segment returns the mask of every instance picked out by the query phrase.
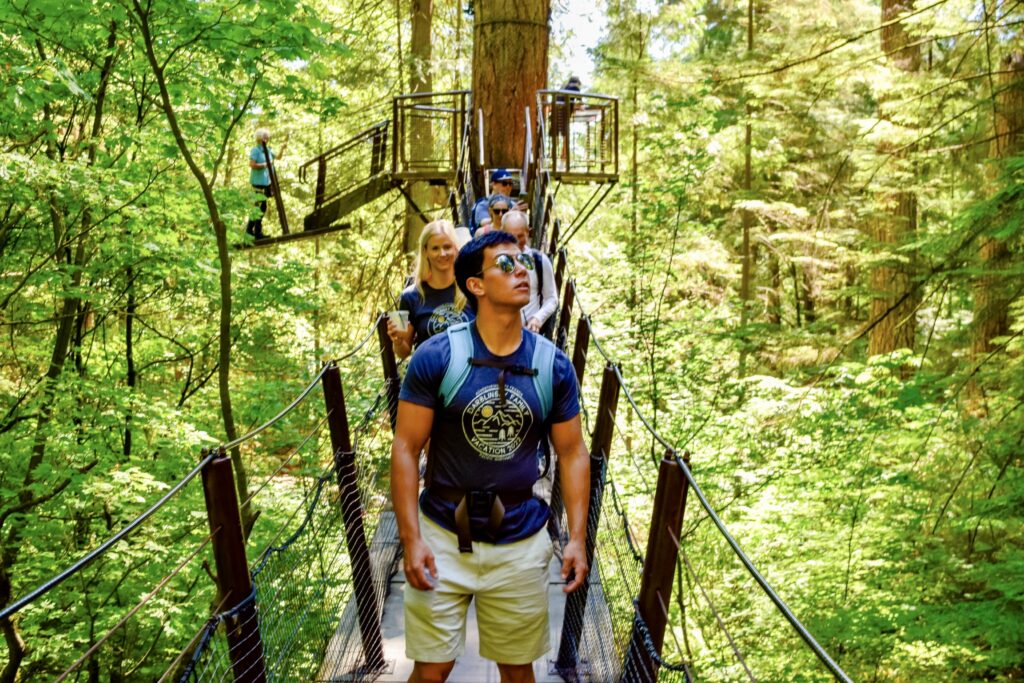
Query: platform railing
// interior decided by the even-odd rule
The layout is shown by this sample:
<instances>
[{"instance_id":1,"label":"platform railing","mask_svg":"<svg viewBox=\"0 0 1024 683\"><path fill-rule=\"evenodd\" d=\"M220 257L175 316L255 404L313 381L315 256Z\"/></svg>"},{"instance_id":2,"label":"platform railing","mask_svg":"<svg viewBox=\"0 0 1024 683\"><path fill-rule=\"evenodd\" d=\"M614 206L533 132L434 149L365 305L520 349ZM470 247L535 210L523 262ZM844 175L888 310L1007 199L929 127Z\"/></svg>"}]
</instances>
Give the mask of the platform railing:
<instances>
[{"instance_id":1,"label":"platform railing","mask_svg":"<svg viewBox=\"0 0 1024 683\"><path fill-rule=\"evenodd\" d=\"M619 112L618 99L611 96L566 90L541 90L537 92L537 117L544 120L545 135L537 143L544 151L539 155L552 177L566 182L608 182L617 180L619 169L618 139L619 127Z\"/></svg>"},{"instance_id":2,"label":"platform railing","mask_svg":"<svg viewBox=\"0 0 1024 683\"><path fill-rule=\"evenodd\" d=\"M462 156L463 134L470 104L470 90L405 94L393 98L392 175L397 180L419 180L446 183L455 180Z\"/></svg>"}]
</instances>

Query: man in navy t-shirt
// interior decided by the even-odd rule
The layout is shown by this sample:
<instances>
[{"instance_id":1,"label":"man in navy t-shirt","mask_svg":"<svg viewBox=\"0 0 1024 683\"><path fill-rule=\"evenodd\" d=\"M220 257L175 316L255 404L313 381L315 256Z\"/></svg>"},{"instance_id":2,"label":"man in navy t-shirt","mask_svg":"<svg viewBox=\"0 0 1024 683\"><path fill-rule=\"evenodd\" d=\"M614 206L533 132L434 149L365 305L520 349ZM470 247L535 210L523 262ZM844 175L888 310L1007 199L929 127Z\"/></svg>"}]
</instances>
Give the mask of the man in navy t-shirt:
<instances>
[{"instance_id":1,"label":"man in navy t-shirt","mask_svg":"<svg viewBox=\"0 0 1024 683\"><path fill-rule=\"evenodd\" d=\"M551 404L545 420L532 369L535 347L544 341L521 326L520 308L529 301L528 258L523 259L514 237L497 231L465 245L455 264L456 280L478 317L468 326L473 350L469 374L448 402L439 394L452 354L450 334L438 334L421 345L411 360L401 392L392 455L392 496L404 552L406 640L406 655L417 663L411 681L445 680L464 648L466 611L471 599L476 600L481 655L498 663L502 681L513 683L534 681L532 663L550 649L547 608L547 575L552 549L545 527L549 514L546 502L532 496L532 487L538 477L538 450L549 433L558 459L570 537L563 551L562 576L570 593L586 581L585 529L589 491L589 458L580 427L578 389L572 366L564 354L556 351L551 372ZM430 439L427 485L418 501L418 454Z\"/></svg>"}]
</instances>

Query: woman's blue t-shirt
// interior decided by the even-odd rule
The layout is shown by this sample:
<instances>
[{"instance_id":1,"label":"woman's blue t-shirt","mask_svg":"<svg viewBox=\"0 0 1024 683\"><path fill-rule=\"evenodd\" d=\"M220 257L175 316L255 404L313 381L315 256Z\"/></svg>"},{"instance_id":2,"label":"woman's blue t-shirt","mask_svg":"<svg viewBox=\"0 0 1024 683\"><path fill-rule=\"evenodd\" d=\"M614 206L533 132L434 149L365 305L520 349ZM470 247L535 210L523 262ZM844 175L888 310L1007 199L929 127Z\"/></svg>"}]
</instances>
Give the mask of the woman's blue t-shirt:
<instances>
[{"instance_id":1,"label":"woman's blue t-shirt","mask_svg":"<svg viewBox=\"0 0 1024 683\"><path fill-rule=\"evenodd\" d=\"M432 483L464 490L521 490L531 488L538 478L538 455L542 440L547 437L547 424L566 422L580 413L578 390L574 369L564 353L557 351L554 359L552 405L546 424L542 423L539 401L532 376L506 372L504 406L498 394L498 368L474 366L452 402L446 407L438 394L450 357L448 334L440 334L423 343L411 359L399 399L434 409L430 446ZM534 498L522 503L507 507L503 521L495 534L487 530L487 517L472 517L471 522L472 539L495 543L509 543L529 537L545 526L550 512L544 501ZM506 356L495 356L484 346L475 325L471 325L475 358L530 368L538 336L524 329L520 348ZM450 531L454 531L454 504L429 495L425 492L419 503L425 515Z\"/></svg>"},{"instance_id":2,"label":"woman's blue t-shirt","mask_svg":"<svg viewBox=\"0 0 1024 683\"><path fill-rule=\"evenodd\" d=\"M408 311L410 320L415 330L415 344L419 345L431 337L446 330L450 326L473 320L476 314L467 306L460 311L455 311L455 283L444 289L434 289L424 282L422 285L424 296L422 297L414 284L402 291L398 309Z\"/></svg>"}]
</instances>

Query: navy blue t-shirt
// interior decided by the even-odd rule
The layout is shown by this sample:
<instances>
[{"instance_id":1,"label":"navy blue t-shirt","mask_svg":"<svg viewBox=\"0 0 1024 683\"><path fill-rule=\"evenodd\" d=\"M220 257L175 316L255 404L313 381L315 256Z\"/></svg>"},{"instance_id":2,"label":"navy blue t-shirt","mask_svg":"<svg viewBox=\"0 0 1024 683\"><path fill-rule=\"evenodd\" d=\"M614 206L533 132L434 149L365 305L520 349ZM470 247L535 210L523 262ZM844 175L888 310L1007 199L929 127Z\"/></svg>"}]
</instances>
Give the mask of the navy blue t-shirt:
<instances>
[{"instance_id":1,"label":"navy blue t-shirt","mask_svg":"<svg viewBox=\"0 0 1024 683\"><path fill-rule=\"evenodd\" d=\"M448 334L439 334L421 345L410 361L399 399L434 409L430 446L432 483L464 490L519 490L531 488L538 478L538 450L547 433L541 418L540 405L532 376L505 372L505 406L500 405L497 385L500 369L475 366L447 408L438 393L451 354ZM472 539L495 543L509 543L529 537L545 526L549 513L546 502L533 498L520 504L507 506L504 518L496 534L488 531L486 517L471 517ZM564 353L556 351L553 369L552 407L548 417L548 423L560 423L574 418L580 412L577 381L572 365ZM531 367L537 335L524 329L522 342L516 351L506 356L495 356L485 347L475 325L471 325L475 359ZM419 502L425 515L449 531L455 531L454 516L455 505L424 493Z\"/></svg>"},{"instance_id":2,"label":"navy blue t-shirt","mask_svg":"<svg viewBox=\"0 0 1024 683\"><path fill-rule=\"evenodd\" d=\"M422 284L424 294L422 298L415 285L406 288L401 295L398 309L409 311L410 322L415 330L415 342L417 346L436 334L444 331L450 326L475 319L475 314L467 305L460 311L456 311L454 306L455 292L455 284L443 289L435 289L426 283Z\"/></svg>"}]
</instances>

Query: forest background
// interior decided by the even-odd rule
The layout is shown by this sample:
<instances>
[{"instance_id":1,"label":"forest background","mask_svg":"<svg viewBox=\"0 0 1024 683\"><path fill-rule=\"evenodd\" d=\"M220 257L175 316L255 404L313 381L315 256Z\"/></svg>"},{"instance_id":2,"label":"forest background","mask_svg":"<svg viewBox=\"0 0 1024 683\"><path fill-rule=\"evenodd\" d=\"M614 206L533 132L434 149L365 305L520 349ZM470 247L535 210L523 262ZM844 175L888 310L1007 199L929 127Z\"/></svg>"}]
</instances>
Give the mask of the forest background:
<instances>
[{"instance_id":1,"label":"forest background","mask_svg":"<svg viewBox=\"0 0 1024 683\"><path fill-rule=\"evenodd\" d=\"M1024 534L1021 199L1024 80L1020 3L1007 1L609 2L587 7L604 18L590 90L621 97L622 183L569 245L571 273L606 348L618 359L640 405L667 440L690 453L697 477L746 551L855 681L1018 680L1024 675ZM7 605L112 534L195 465L199 450L236 437L276 413L315 374L320 360L352 348L391 301L407 270L405 203L390 195L362 209L347 232L264 250L236 251L251 209L246 158L256 126L271 127L286 208L295 223L314 192L298 175L299 164L390 113L390 97L409 90L468 88L473 8L445 0L200 2L5 0L0 5L0 174L5 188L0 210L0 605ZM205 519L200 496L181 503L189 513L154 522L99 567L0 625L6 643L1 680L43 680L58 675L197 544ZM694 516L684 529L689 558L759 680L827 680L809 659L793 657L788 626L762 603L721 540ZM187 570L84 664L88 680L156 680L186 646L210 610L211 580L199 565ZM689 659L705 680L747 680L692 585L679 594L669 657ZM641 539L654 473L624 467L614 472ZM283 445L268 439L233 454L245 486L280 466ZM307 488L315 462L293 468L290 483L260 505L268 520L289 510L290 488ZM631 421L622 427L629 452L656 459L656 448ZM550 84L557 87L570 74L559 57L572 32L552 38ZM569 219L585 195L565 187L559 209ZM555 14L582 11L554 3Z\"/></svg>"}]
</instances>

